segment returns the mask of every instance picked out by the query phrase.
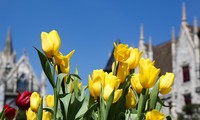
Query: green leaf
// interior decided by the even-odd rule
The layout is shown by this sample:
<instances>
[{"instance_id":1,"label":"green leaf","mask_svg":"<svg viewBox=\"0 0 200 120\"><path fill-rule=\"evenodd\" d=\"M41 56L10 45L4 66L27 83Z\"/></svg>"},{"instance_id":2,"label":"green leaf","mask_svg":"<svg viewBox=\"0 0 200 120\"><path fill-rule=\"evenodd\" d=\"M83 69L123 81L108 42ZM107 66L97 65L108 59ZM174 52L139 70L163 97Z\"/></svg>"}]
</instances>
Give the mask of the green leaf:
<instances>
[{"instance_id":1,"label":"green leaf","mask_svg":"<svg viewBox=\"0 0 200 120\"><path fill-rule=\"evenodd\" d=\"M65 73L61 73L57 76L56 85L57 94L59 94L61 86L63 80L66 75Z\"/></svg>"},{"instance_id":2,"label":"green leaf","mask_svg":"<svg viewBox=\"0 0 200 120\"><path fill-rule=\"evenodd\" d=\"M156 108L155 109L159 111L161 110L162 106L159 102L156 104Z\"/></svg>"},{"instance_id":3,"label":"green leaf","mask_svg":"<svg viewBox=\"0 0 200 120\"><path fill-rule=\"evenodd\" d=\"M78 74L70 74L70 77L76 78L80 80L81 80L81 79Z\"/></svg>"},{"instance_id":4,"label":"green leaf","mask_svg":"<svg viewBox=\"0 0 200 120\"><path fill-rule=\"evenodd\" d=\"M151 90L150 99L150 110L155 109L157 101L159 90L159 84L160 80L158 80L154 86L152 92Z\"/></svg>"},{"instance_id":5,"label":"green leaf","mask_svg":"<svg viewBox=\"0 0 200 120\"><path fill-rule=\"evenodd\" d=\"M40 106L39 107L37 113L37 120L42 120L43 108L43 98L41 98Z\"/></svg>"},{"instance_id":6,"label":"green leaf","mask_svg":"<svg viewBox=\"0 0 200 120\"><path fill-rule=\"evenodd\" d=\"M102 87L101 88L100 101L100 119L102 120L106 120L105 114L106 116L106 110L104 100L104 96L103 98L104 93Z\"/></svg>"},{"instance_id":7,"label":"green leaf","mask_svg":"<svg viewBox=\"0 0 200 120\"><path fill-rule=\"evenodd\" d=\"M167 107L173 107L169 105L167 105L163 104L165 103L159 98L161 97L158 97L158 101L162 106Z\"/></svg>"},{"instance_id":8,"label":"green leaf","mask_svg":"<svg viewBox=\"0 0 200 120\"><path fill-rule=\"evenodd\" d=\"M106 113L105 117L107 117L104 119L107 119L109 112L110 109L114 98L114 90L113 90L108 99L106 103L106 110L105 115Z\"/></svg>"},{"instance_id":9,"label":"green leaf","mask_svg":"<svg viewBox=\"0 0 200 120\"><path fill-rule=\"evenodd\" d=\"M67 94L63 94L59 95L59 98L61 102L60 101L61 109L63 111L61 111L63 115L63 118L66 120L68 115L69 106L71 98L71 93L65 93Z\"/></svg>"},{"instance_id":10,"label":"green leaf","mask_svg":"<svg viewBox=\"0 0 200 120\"><path fill-rule=\"evenodd\" d=\"M53 114L54 113L53 108L47 107L43 108L43 110L45 110Z\"/></svg>"},{"instance_id":11,"label":"green leaf","mask_svg":"<svg viewBox=\"0 0 200 120\"><path fill-rule=\"evenodd\" d=\"M77 118L77 120L83 117L85 113L86 111L87 113L88 108L88 104L89 98L87 97L86 96L81 107L77 113L75 117L76 120Z\"/></svg>"},{"instance_id":12,"label":"green leaf","mask_svg":"<svg viewBox=\"0 0 200 120\"><path fill-rule=\"evenodd\" d=\"M49 62L47 58L41 51L34 47L36 50L40 59L41 64L44 72L49 80L50 83L53 88L55 87L54 78L52 74L51 69Z\"/></svg>"},{"instance_id":13,"label":"green leaf","mask_svg":"<svg viewBox=\"0 0 200 120\"><path fill-rule=\"evenodd\" d=\"M83 120L91 120L92 115L93 111L97 108L98 103L96 101L95 103L91 105L91 106L85 113L83 117Z\"/></svg>"}]
</instances>

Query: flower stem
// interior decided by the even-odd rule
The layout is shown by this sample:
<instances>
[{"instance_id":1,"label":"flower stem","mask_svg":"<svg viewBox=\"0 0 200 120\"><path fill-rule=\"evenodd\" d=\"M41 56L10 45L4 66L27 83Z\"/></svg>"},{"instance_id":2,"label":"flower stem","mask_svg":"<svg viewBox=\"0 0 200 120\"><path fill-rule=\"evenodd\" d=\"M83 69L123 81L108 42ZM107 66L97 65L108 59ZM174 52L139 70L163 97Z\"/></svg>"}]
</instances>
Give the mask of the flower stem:
<instances>
[{"instance_id":1,"label":"flower stem","mask_svg":"<svg viewBox=\"0 0 200 120\"><path fill-rule=\"evenodd\" d=\"M142 91L142 93L140 95L138 106L138 112L137 117L138 115L138 120L142 120L143 118L142 114L145 110L145 107L148 94L149 90L150 89L145 89L145 87Z\"/></svg>"},{"instance_id":2,"label":"flower stem","mask_svg":"<svg viewBox=\"0 0 200 120\"><path fill-rule=\"evenodd\" d=\"M56 120L56 115L57 111L58 103L57 91L55 87L53 90L54 90L54 113L53 118L54 116L53 120Z\"/></svg>"}]
</instances>

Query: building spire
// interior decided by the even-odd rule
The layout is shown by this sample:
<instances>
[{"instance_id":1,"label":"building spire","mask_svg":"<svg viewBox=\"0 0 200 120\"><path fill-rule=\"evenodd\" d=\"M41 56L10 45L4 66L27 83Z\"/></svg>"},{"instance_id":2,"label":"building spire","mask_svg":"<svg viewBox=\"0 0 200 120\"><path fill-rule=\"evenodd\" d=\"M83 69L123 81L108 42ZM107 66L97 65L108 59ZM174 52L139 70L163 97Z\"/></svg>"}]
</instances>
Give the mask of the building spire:
<instances>
[{"instance_id":1,"label":"building spire","mask_svg":"<svg viewBox=\"0 0 200 120\"><path fill-rule=\"evenodd\" d=\"M186 7L184 2L182 5L182 23L185 23L183 24L187 23L186 11Z\"/></svg>"},{"instance_id":2,"label":"building spire","mask_svg":"<svg viewBox=\"0 0 200 120\"><path fill-rule=\"evenodd\" d=\"M198 18L194 17L194 34L197 34L198 32L198 24L197 19Z\"/></svg>"},{"instance_id":3,"label":"building spire","mask_svg":"<svg viewBox=\"0 0 200 120\"><path fill-rule=\"evenodd\" d=\"M173 25L172 30L172 42L175 43L175 29Z\"/></svg>"},{"instance_id":4,"label":"building spire","mask_svg":"<svg viewBox=\"0 0 200 120\"><path fill-rule=\"evenodd\" d=\"M11 55L13 52L12 40L11 29L10 27L8 30L8 32L6 42L4 50L4 53L7 55Z\"/></svg>"},{"instance_id":5,"label":"building spire","mask_svg":"<svg viewBox=\"0 0 200 120\"><path fill-rule=\"evenodd\" d=\"M144 41L144 31L143 24L141 24L140 31L140 40L143 41Z\"/></svg>"},{"instance_id":6,"label":"building spire","mask_svg":"<svg viewBox=\"0 0 200 120\"><path fill-rule=\"evenodd\" d=\"M153 37L149 36L149 47L148 45L149 49L148 47L149 51L153 51L152 46L152 38Z\"/></svg>"}]
</instances>

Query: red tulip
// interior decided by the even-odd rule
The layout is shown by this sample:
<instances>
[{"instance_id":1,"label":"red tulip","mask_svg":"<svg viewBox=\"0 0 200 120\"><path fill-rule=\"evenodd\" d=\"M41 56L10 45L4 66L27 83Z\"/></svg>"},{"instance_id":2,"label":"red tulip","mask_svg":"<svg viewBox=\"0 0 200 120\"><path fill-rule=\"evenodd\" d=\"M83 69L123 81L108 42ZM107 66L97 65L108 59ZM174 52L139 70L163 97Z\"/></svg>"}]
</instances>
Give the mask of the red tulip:
<instances>
[{"instance_id":1,"label":"red tulip","mask_svg":"<svg viewBox=\"0 0 200 120\"><path fill-rule=\"evenodd\" d=\"M28 110L28 109L30 106L30 97L32 93L27 91L28 90L24 91L21 95L18 91L18 95L15 102L16 102L16 105L20 108L18 109L24 110Z\"/></svg>"},{"instance_id":2,"label":"red tulip","mask_svg":"<svg viewBox=\"0 0 200 120\"><path fill-rule=\"evenodd\" d=\"M7 119L11 120L15 117L16 111L16 109L11 107L7 104L5 104L3 110L4 108L4 115L5 115Z\"/></svg>"}]
</instances>

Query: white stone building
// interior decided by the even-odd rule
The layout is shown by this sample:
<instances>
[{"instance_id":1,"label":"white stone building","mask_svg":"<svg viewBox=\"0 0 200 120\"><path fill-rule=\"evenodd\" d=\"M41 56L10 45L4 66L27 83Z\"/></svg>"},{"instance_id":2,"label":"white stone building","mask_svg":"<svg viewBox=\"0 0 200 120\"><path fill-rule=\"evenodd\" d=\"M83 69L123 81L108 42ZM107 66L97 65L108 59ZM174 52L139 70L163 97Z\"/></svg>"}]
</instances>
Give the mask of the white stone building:
<instances>
[{"instance_id":1,"label":"white stone building","mask_svg":"<svg viewBox=\"0 0 200 120\"><path fill-rule=\"evenodd\" d=\"M187 22L186 15L186 9L185 4L183 4L182 11L182 21L180 24L180 31L179 35L175 38L175 31L173 27L172 30L172 39L169 41L167 41L158 45L154 46L151 43L151 39L150 39L148 44L145 43L144 38L144 30L143 26L141 26L141 30L139 44L139 49L143 51L143 57L150 58L151 60L155 60L155 65L156 67L161 69L161 71L160 75L166 74L164 73L166 72L171 72L175 73L175 82L173 86L173 90L170 94L163 96L165 103L170 105L174 105L175 107L168 109L164 109L165 113L169 113L176 117L176 113L182 112L183 105L184 106L188 104L200 104L200 40L200 29L197 24L197 20L195 17L193 25L191 25Z\"/></svg>"},{"instance_id":2,"label":"white stone building","mask_svg":"<svg viewBox=\"0 0 200 120\"><path fill-rule=\"evenodd\" d=\"M28 90L29 92L33 91L37 91L38 92L43 96L45 95L46 89L46 78L43 72L42 72L41 76L41 80L39 81L29 61L29 60L28 56L24 53L17 62L16 59L16 54L13 49L11 32L9 29L4 49L1 53L0 51L0 111L6 103L14 107L16 107L15 103L15 99L18 94L17 91L22 92L25 90Z\"/></svg>"}]
</instances>

